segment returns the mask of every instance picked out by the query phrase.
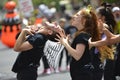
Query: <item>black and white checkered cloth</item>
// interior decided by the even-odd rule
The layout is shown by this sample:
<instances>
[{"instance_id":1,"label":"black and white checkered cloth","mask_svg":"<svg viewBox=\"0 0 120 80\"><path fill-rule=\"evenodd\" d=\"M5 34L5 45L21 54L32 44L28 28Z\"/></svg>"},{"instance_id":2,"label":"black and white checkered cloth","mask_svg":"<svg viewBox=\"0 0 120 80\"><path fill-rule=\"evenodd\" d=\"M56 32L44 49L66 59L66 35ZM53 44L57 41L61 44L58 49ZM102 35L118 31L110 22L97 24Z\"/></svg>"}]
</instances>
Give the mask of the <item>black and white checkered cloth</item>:
<instances>
[{"instance_id":1,"label":"black and white checkered cloth","mask_svg":"<svg viewBox=\"0 0 120 80\"><path fill-rule=\"evenodd\" d=\"M47 59L48 59L48 63L52 68L56 69L58 66L61 52L64 48L64 46L56 42L55 42L48 40L46 43L45 47L44 48L44 53Z\"/></svg>"}]
</instances>

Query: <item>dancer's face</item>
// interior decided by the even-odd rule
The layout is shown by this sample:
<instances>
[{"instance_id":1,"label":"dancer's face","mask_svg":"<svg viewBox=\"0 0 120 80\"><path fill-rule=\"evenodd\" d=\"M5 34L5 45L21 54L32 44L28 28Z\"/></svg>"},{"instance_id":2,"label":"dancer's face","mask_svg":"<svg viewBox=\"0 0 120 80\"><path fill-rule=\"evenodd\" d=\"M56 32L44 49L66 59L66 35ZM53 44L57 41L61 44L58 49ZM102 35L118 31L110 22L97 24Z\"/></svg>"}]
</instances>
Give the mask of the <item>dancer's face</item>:
<instances>
[{"instance_id":1,"label":"dancer's face","mask_svg":"<svg viewBox=\"0 0 120 80\"><path fill-rule=\"evenodd\" d=\"M85 20L82 16L81 11L79 11L79 12L75 14L72 18L72 25L74 26L79 30L83 29L84 27L84 20Z\"/></svg>"}]
</instances>

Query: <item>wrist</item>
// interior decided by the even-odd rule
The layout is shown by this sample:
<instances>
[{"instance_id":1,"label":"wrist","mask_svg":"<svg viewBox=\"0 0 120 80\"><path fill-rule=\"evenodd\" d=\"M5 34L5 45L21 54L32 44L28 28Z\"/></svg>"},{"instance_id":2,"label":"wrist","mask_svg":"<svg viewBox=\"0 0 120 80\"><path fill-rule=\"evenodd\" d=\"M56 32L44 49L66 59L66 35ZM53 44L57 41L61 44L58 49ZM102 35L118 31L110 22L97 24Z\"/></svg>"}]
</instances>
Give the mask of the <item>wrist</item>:
<instances>
[{"instance_id":1,"label":"wrist","mask_svg":"<svg viewBox=\"0 0 120 80\"><path fill-rule=\"evenodd\" d=\"M69 45L69 44L70 43L66 42L63 44L65 47Z\"/></svg>"},{"instance_id":2,"label":"wrist","mask_svg":"<svg viewBox=\"0 0 120 80\"><path fill-rule=\"evenodd\" d=\"M107 28L104 28L103 31L107 31Z\"/></svg>"},{"instance_id":3,"label":"wrist","mask_svg":"<svg viewBox=\"0 0 120 80\"><path fill-rule=\"evenodd\" d=\"M27 36L27 32L24 28L21 33L21 34L25 36L26 34Z\"/></svg>"}]
</instances>

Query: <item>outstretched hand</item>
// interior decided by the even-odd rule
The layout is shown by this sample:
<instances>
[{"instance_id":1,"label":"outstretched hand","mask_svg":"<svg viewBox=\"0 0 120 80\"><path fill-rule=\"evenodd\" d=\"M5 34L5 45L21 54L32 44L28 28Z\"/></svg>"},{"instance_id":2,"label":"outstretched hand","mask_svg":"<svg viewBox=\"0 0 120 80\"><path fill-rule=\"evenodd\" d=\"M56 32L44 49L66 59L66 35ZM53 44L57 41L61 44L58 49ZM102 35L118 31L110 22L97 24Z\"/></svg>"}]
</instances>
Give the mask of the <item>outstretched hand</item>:
<instances>
[{"instance_id":1,"label":"outstretched hand","mask_svg":"<svg viewBox=\"0 0 120 80\"><path fill-rule=\"evenodd\" d=\"M44 26L51 29L52 30L56 32L59 32L63 30L60 26L61 25L56 24L58 23L56 22L51 23L47 21L43 23Z\"/></svg>"},{"instance_id":2,"label":"outstretched hand","mask_svg":"<svg viewBox=\"0 0 120 80\"><path fill-rule=\"evenodd\" d=\"M109 40L110 38L114 36L109 30L109 27L106 23L102 22L103 21L99 19L98 23L99 31L102 33L100 34L104 33L105 34L107 39Z\"/></svg>"},{"instance_id":3,"label":"outstretched hand","mask_svg":"<svg viewBox=\"0 0 120 80\"><path fill-rule=\"evenodd\" d=\"M58 35L57 33L57 37L59 38L55 38L58 42L65 46L65 44L69 44L69 39L70 35L66 35L64 31L65 30L61 31L60 31Z\"/></svg>"},{"instance_id":4,"label":"outstretched hand","mask_svg":"<svg viewBox=\"0 0 120 80\"><path fill-rule=\"evenodd\" d=\"M56 36L59 38L55 38L58 42L59 43L60 43L65 46L65 44L69 44L70 35L66 35L64 30L59 26L61 25L59 25L55 22L51 23L49 22L45 22L44 25L45 26L49 28L58 33Z\"/></svg>"},{"instance_id":5,"label":"outstretched hand","mask_svg":"<svg viewBox=\"0 0 120 80\"><path fill-rule=\"evenodd\" d=\"M27 35L32 35L36 32L34 30L28 29L23 29L23 32Z\"/></svg>"}]
</instances>

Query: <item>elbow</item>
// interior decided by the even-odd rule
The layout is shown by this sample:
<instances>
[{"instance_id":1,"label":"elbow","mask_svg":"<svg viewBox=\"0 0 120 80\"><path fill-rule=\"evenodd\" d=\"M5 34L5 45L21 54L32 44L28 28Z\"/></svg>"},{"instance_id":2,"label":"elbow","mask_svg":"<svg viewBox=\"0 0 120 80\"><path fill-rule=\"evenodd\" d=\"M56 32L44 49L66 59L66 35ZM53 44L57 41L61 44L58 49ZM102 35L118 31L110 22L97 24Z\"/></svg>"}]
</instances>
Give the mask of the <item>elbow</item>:
<instances>
[{"instance_id":1,"label":"elbow","mask_svg":"<svg viewBox=\"0 0 120 80\"><path fill-rule=\"evenodd\" d=\"M110 45L114 44L114 40L109 39L107 43L109 45Z\"/></svg>"},{"instance_id":2,"label":"elbow","mask_svg":"<svg viewBox=\"0 0 120 80\"><path fill-rule=\"evenodd\" d=\"M19 52L19 49L15 48L12 49L16 52Z\"/></svg>"},{"instance_id":3,"label":"elbow","mask_svg":"<svg viewBox=\"0 0 120 80\"><path fill-rule=\"evenodd\" d=\"M76 61L80 60L80 57L76 57L74 58Z\"/></svg>"},{"instance_id":4,"label":"elbow","mask_svg":"<svg viewBox=\"0 0 120 80\"><path fill-rule=\"evenodd\" d=\"M77 58L76 61L80 60L80 58Z\"/></svg>"},{"instance_id":5,"label":"elbow","mask_svg":"<svg viewBox=\"0 0 120 80\"><path fill-rule=\"evenodd\" d=\"M71 55L77 62L80 58L81 57Z\"/></svg>"},{"instance_id":6,"label":"elbow","mask_svg":"<svg viewBox=\"0 0 120 80\"><path fill-rule=\"evenodd\" d=\"M75 59L77 61L80 59Z\"/></svg>"},{"instance_id":7,"label":"elbow","mask_svg":"<svg viewBox=\"0 0 120 80\"><path fill-rule=\"evenodd\" d=\"M18 52L18 50L14 48L13 50L16 52Z\"/></svg>"},{"instance_id":8,"label":"elbow","mask_svg":"<svg viewBox=\"0 0 120 80\"><path fill-rule=\"evenodd\" d=\"M76 53L76 55L70 55L77 61L79 61L81 59L82 55L79 54L81 53Z\"/></svg>"}]
</instances>

